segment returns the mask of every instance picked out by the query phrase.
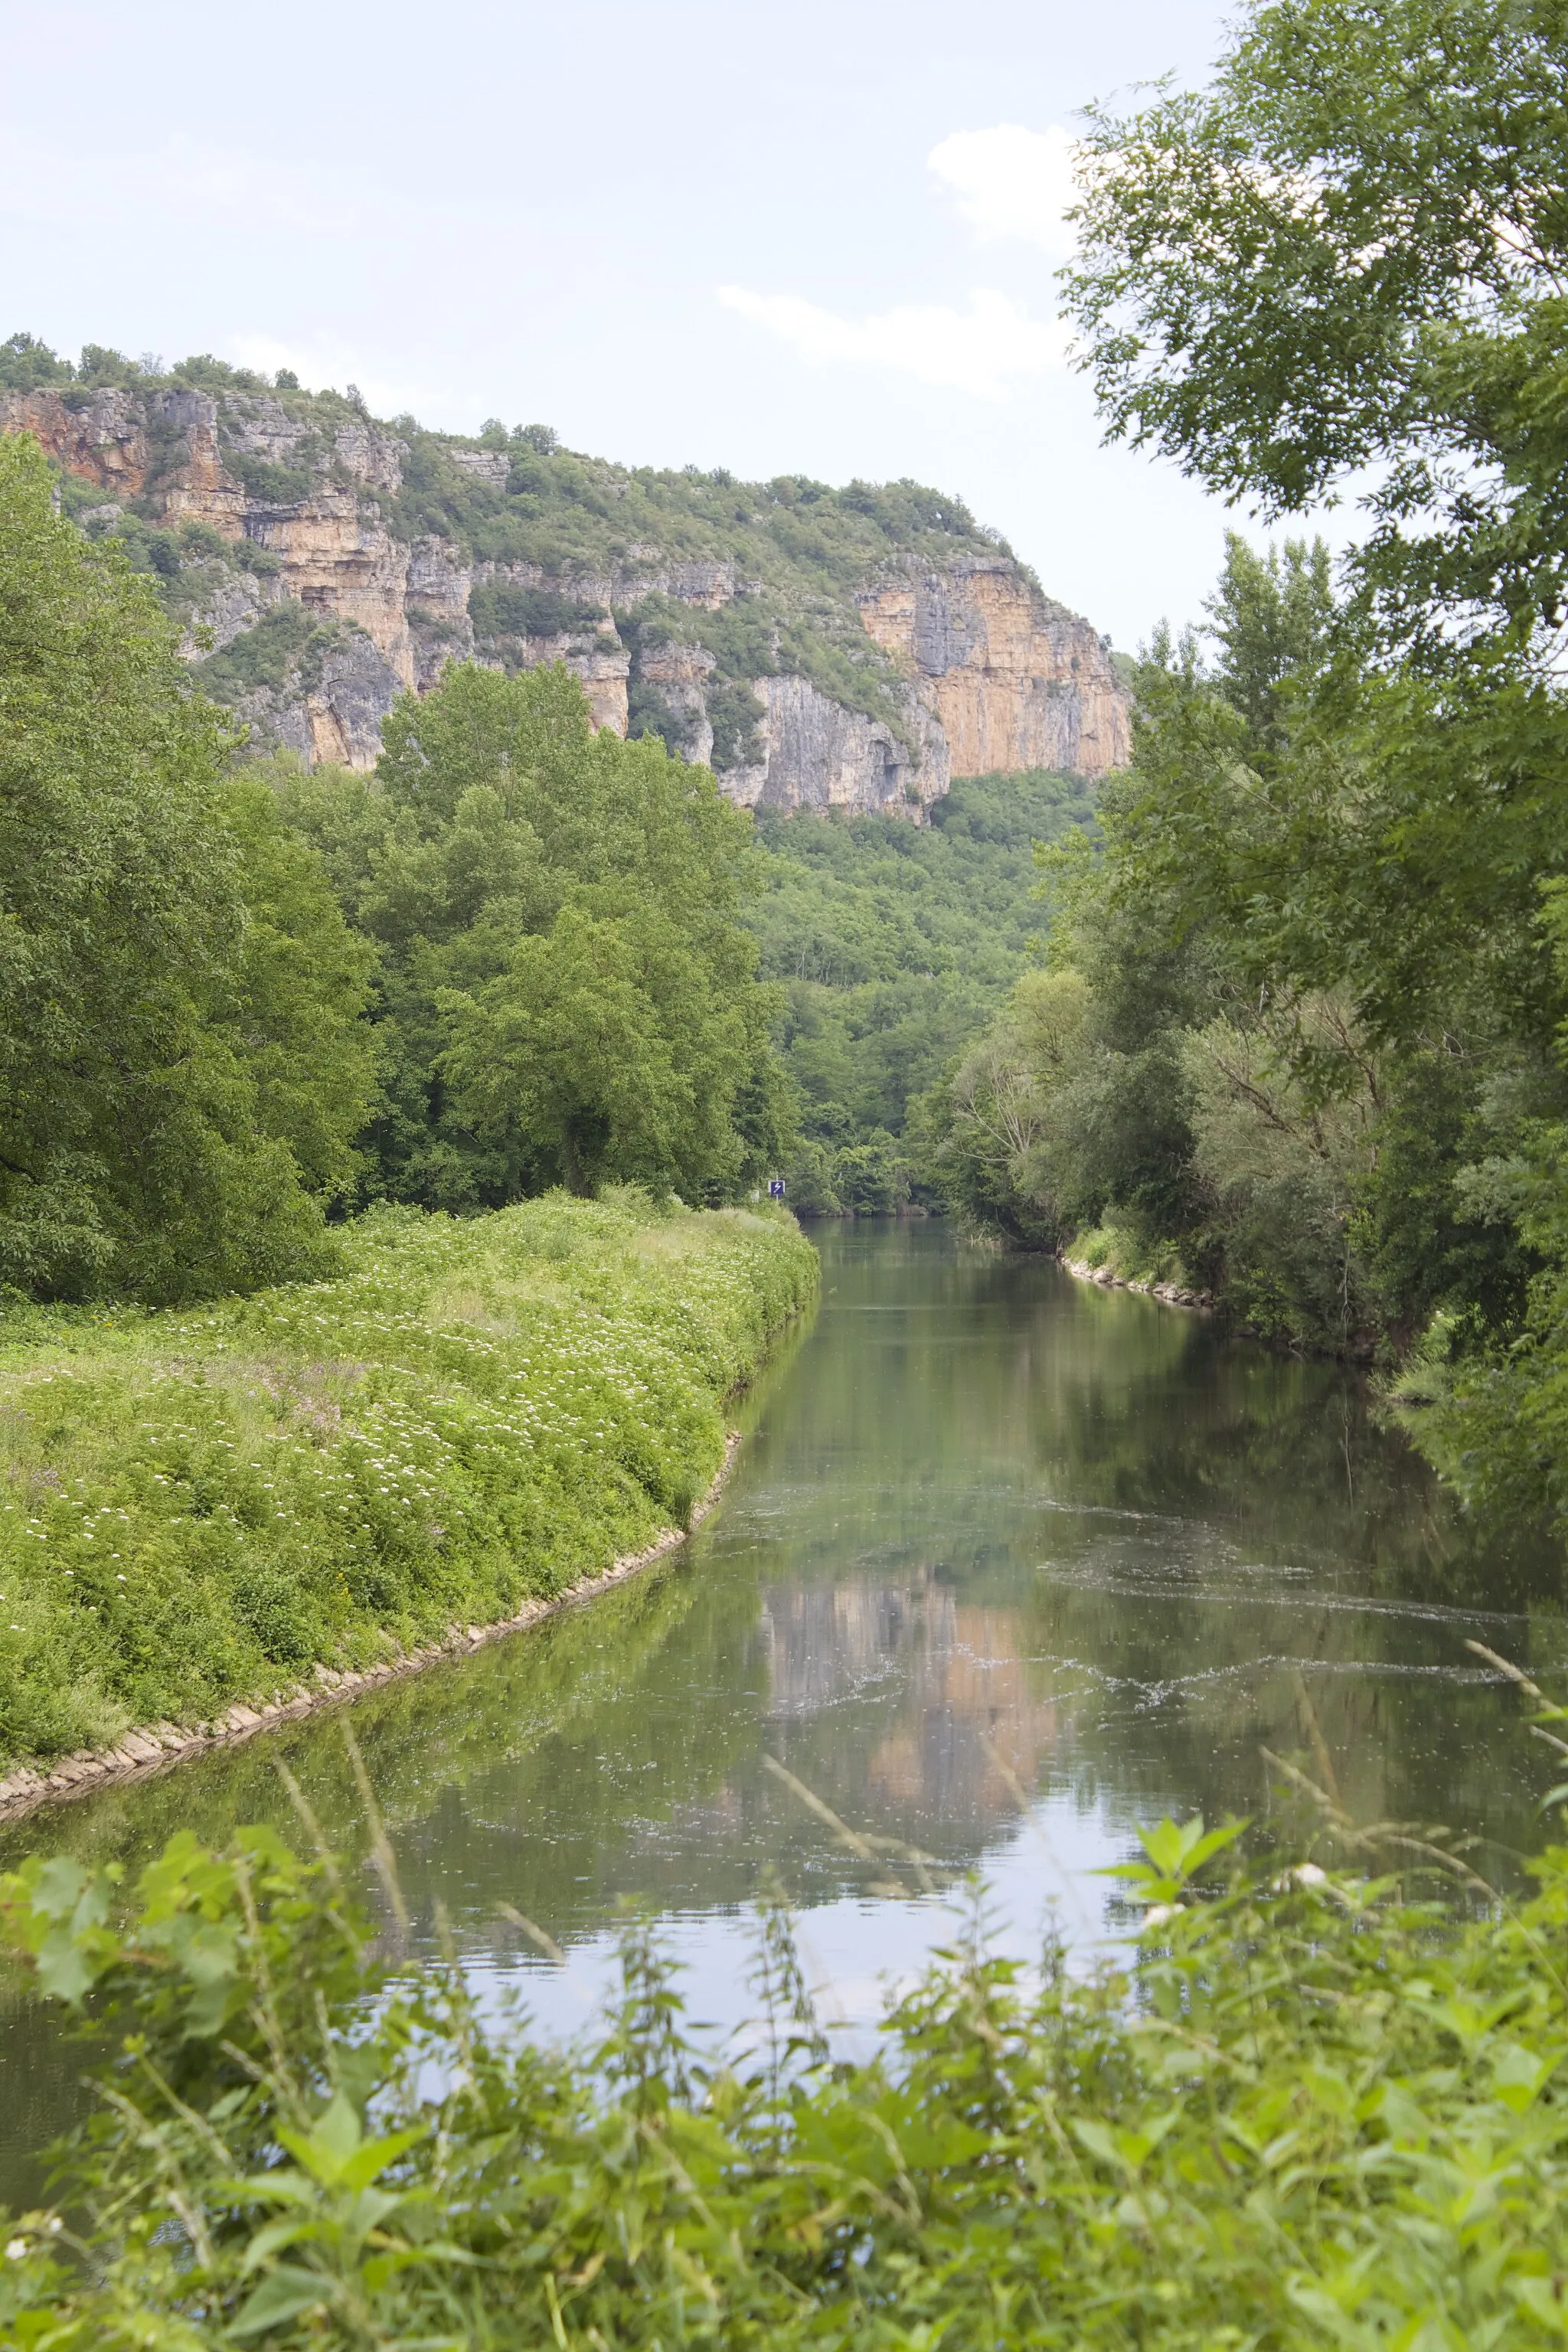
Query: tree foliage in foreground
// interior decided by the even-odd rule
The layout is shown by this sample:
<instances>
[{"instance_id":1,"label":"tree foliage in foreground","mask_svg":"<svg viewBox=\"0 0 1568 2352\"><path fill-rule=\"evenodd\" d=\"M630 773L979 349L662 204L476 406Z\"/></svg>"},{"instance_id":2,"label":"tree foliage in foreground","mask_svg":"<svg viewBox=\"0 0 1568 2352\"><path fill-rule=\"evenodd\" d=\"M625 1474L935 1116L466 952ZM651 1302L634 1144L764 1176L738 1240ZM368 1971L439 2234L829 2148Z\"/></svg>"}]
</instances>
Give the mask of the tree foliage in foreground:
<instances>
[{"instance_id":1,"label":"tree foliage in foreground","mask_svg":"<svg viewBox=\"0 0 1568 2352\"><path fill-rule=\"evenodd\" d=\"M1463 1917L1369 1864L1415 1873L1447 1857L1400 1827L1357 1832L1323 1796L1312 1850L1235 1866L1237 1830L1163 1822L1121 1874L1143 1916L1130 1961L1087 1979L992 1958L978 1926L900 2003L872 2062L829 2063L783 1918L760 1915L755 2029L724 2052L691 2043L671 1969L640 1928L625 1937L622 1995L596 2045L552 2050L468 1989L459 1967L374 1958L396 1942L405 1908L384 1838L379 1935L331 1858L301 1863L269 1830L246 1830L222 1853L179 1833L125 1898L114 1877L60 1855L0 1881L5 1935L39 1987L118 2050L99 2070L99 2110L65 2157L61 2207L13 2221L0 2282L0 2341L26 2347L397 2347L803 2346L1147 2347L1149 2352L1531 2347L1562 2343L1568 2251L1568 2001L1555 1958L1568 1928L1568 1848L1539 1858L1534 1895Z\"/></svg>"},{"instance_id":2,"label":"tree foliage in foreground","mask_svg":"<svg viewBox=\"0 0 1568 2352\"><path fill-rule=\"evenodd\" d=\"M1370 467L1373 534L1355 568L1368 604L1391 638L1446 664L1457 637L1503 630L1538 646L1561 624L1568 584L1568 422L1561 368L1568 308L1568 23L1553 0L1257 0L1243 12L1209 87L1165 94L1132 116L1091 115L1068 294L1103 415L1113 435L1159 448L1215 489L1277 516L1306 509Z\"/></svg>"},{"instance_id":3,"label":"tree foliage in foreground","mask_svg":"<svg viewBox=\"0 0 1568 2352\"><path fill-rule=\"evenodd\" d=\"M51 510L49 468L26 436L0 442L0 1283L66 1296L121 1291L157 1300L287 1278L323 1265L321 1202L343 1187L372 1088L369 1041L358 1025L371 955L349 932L310 852L289 835L269 796L229 782L230 740L217 713L193 694L169 623L116 551L92 548Z\"/></svg>"}]
</instances>

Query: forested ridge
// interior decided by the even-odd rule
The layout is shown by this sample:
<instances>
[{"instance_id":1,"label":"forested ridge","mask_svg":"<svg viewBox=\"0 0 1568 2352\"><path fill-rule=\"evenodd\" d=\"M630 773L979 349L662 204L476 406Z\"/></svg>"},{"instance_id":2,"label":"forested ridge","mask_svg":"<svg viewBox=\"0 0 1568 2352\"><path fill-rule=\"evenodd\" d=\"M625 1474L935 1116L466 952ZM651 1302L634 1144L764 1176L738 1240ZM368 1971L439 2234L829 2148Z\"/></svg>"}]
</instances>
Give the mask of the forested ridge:
<instances>
[{"instance_id":1,"label":"forested ridge","mask_svg":"<svg viewBox=\"0 0 1568 2352\"><path fill-rule=\"evenodd\" d=\"M910 736L907 680L861 625L855 592L892 562L939 568L963 558L1022 572L998 534L983 529L959 500L910 480L833 487L799 474L744 484L725 469L630 467L564 446L551 427L489 421L473 436L436 433L410 415L374 420L355 388L309 390L287 369L269 378L200 352L171 364L89 343L73 362L25 331L0 341L0 404L10 394L24 420L41 403L81 438L58 485L64 509L92 539L115 541L183 632L211 698L245 709L261 742L337 658L360 667L377 692L390 678L368 640L385 646L375 593L400 604L421 684L457 653L514 671L547 646L590 669L607 650L626 672L619 715L628 731L690 750L697 710L705 711L715 770L742 770L759 759L760 679L798 675L837 704ZM234 495L265 525L311 509L317 541L342 558L334 593L303 601L262 529L236 531ZM658 657L673 643L698 663L699 697L673 690ZM365 543L397 560L363 601ZM400 588L412 548L427 559Z\"/></svg>"},{"instance_id":2,"label":"forested ridge","mask_svg":"<svg viewBox=\"0 0 1568 2352\"><path fill-rule=\"evenodd\" d=\"M742 917L759 944L762 972L780 994L774 1031L797 1108L799 1135L787 1161L790 1201L804 1213L885 1213L910 1204L943 1206L947 1189L931 1156L931 1100L947 1068L999 1007L1039 944L1047 919L1037 897L1034 848L1091 824L1095 791L1083 779L1037 772L960 781L932 806L927 827L872 815L845 819L760 812L758 887Z\"/></svg>"}]
</instances>

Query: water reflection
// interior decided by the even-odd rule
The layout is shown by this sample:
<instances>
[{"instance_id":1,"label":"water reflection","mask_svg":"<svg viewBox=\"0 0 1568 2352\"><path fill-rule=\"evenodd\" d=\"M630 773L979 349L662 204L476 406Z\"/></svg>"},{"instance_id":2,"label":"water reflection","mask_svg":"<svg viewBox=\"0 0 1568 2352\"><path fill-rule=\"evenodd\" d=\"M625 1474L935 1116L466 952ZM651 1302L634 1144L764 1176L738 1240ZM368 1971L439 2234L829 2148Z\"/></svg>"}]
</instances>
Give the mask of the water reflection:
<instances>
[{"instance_id":1,"label":"water reflection","mask_svg":"<svg viewBox=\"0 0 1568 2352\"><path fill-rule=\"evenodd\" d=\"M604 1973L611 1917L627 1895L656 1906L692 1965L698 2008L724 2018L742 2011L745 1907L769 1873L806 1909L806 1947L848 2018L874 2009L879 1970L905 1967L952 1927L939 1903L856 1856L765 1765L776 1757L837 1815L994 1879L1016 1936L1032 1940L1051 1894L1074 1933L1098 1930L1106 1897L1089 1873L1127 1848L1134 1822L1166 1810L1252 1811L1267 1799L1259 1747L1302 1754L1307 1691L1352 1811L1468 1826L1508 1847L1530 1843L1538 1773L1506 1705L1461 1645L1469 1632L1537 1666L1567 1658L1556 1556L1478 1544L1396 1435L1377 1426L1355 1378L1221 1339L1203 1320L966 1246L942 1225L823 1231L825 1299L743 1409L750 1433L726 1506L679 1560L542 1629L362 1701L353 1718L395 1837L417 1935L430 1939L438 1900L479 1973L526 1978L539 2014L558 2026L580 2021ZM335 1839L363 1846L337 1727L326 1717L32 1822L0 1843L0 1862L35 1845L136 1863L183 1825L216 1837L240 1820L290 1820L272 1761L284 1755ZM72 2063L31 2011L12 2009L3 2049L12 2151L37 2144L69 2105ZM540 1968L495 1909L502 1899L541 1922L574 1957L565 1979Z\"/></svg>"}]
</instances>

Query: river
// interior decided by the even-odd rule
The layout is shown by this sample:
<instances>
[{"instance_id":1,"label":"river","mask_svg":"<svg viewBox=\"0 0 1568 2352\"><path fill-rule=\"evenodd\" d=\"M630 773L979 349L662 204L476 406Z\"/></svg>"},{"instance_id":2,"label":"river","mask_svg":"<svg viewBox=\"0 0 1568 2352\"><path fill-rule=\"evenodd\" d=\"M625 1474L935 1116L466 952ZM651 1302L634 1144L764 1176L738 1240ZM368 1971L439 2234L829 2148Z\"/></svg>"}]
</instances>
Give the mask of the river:
<instances>
[{"instance_id":1,"label":"river","mask_svg":"<svg viewBox=\"0 0 1568 2352\"><path fill-rule=\"evenodd\" d=\"M993 1934L1026 1956L1047 1921L1085 1954L1122 1925L1114 1883L1096 1874L1134 1849L1136 1824L1168 1812L1255 1813L1270 1801L1265 1747L1316 1770L1313 1725L1350 1811L1470 1830L1497 1870L1535 1838L1533 1800L1546 1783L1511 1703L1463 1645L1467 1634L1537 1665L1568 1659L1555 1559L1479 1546L1398 1434L1378 1424L1357 1375L1221 1336L1207 1319L967 1244L943 1223L818 1226L825 1295L739 1410L746 1438L721 1508L668 1563L533 1631L370 1696L351 1714L396 1852L416 1945L433 1947L443 1911L480 1991L520 1990L543 2031L580 2030L612 1977L616 1915L628 1898L653 1908L684 1963L693 2014L723 2028L747 2015L753 1898L771 1881L798 1906L805 1966L842 2046L863 2046L888 1990L952 1934L971 1874L987 1882ZM0 1868L40 1846L136 1866L180 1827L220 1839L234 1823L267 1819L299 1835L273 1762L286 1758L334 1841L363 1856L365 1836L336 1717L331 1713L22 1822L0 1838ZM34 2151L77 2110L79 2051L14 1992L0 2012L0 2199L37 2194ZM497 1910L507 1902L564 1948L566 1966L552 1965ZM919 1852L855 1851L817 1807L856 1832Z\"/></svg>"}]
</instances>

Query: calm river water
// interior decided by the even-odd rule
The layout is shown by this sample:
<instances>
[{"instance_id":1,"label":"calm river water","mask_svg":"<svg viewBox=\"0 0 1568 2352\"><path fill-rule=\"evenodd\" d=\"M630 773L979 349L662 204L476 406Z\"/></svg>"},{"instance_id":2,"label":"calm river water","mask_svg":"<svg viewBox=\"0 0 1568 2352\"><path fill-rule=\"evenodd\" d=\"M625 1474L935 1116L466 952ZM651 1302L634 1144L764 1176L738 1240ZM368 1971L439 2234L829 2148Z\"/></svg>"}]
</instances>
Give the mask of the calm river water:
<instances>
[{"instance_id":1,"label":"calm river water","mask_svg":"<svg viewBox=\"0 0 1568 2352\"><path fill-rule=\"evenodd\" d=\"M433 1941L440 1905L481 1987L521 1986L543 2029L584 2026L611 1975L614 1916L628 1896L654 1908L685 1961L693 2013L727 2026L747 2015L752 1900L770 1872L800 1909L803 1951L826 2017L858 2044L894 1980L954 1932L954 1891L970 1872L988 1881L998 1941L1032 1953L1048 1912L1080 1948L1118 1930L1115 1891L1097 1873L1132 1849L1135 1824L1170 1811L1254 1811L1268 1801L1263 1747L1310 1763L1305 1693L1354 1813L1459 1825L1514 1851L1533 1841L1533 1798L1546 1784L1512 1706L1462 1646L1467 1633L1537 1665L1568 1659L1555 1562L1479 1551L1399 1437L1375 1425L1356 1377L1219 1337L1205 1319L967 1245L943 1223L819 1226L825 1297L741 1411L747 1437L722 1507L680 1556L591 1605L363 1701L352 1716L395 1845L417 1940ZM363 1853L363 1830L333 1716L21 1824L0 1842L0 1867L38 1846L135 1865L182 1826L218 1839L235 1823L269 1818L296 1833L272 1759L286 1757L335 1840ZM75 2112L80 2056L34 2008L0 2005L0 2200L37 2193L27 2158ZM853 1828L920 1849L937 1867L857 1857L767 1759ZM497 1913L503 1900L539 1922L568 1954L552 1968Z\"/></svg>"}]
</instances>

